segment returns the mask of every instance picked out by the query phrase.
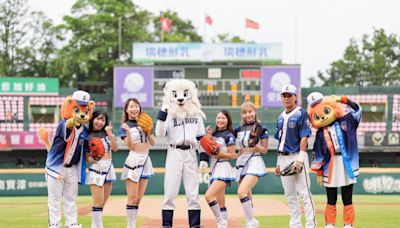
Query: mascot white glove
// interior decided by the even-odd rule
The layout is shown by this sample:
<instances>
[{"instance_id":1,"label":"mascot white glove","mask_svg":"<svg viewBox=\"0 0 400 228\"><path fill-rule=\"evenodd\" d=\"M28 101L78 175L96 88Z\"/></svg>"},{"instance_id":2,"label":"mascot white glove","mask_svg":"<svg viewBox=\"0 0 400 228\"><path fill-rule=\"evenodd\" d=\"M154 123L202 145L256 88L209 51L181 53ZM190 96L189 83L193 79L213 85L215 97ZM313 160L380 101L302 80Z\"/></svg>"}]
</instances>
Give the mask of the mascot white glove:
<instances>
[{"instance_id":1,"label":"mascot white glove","mask_svg":"<svg viewBox=\"0 0 400 228\"><path fill-rule=\"evenodd\" d=\"M167 105L163 105L162 104L161 111L165 112L169 112L168 111L169 106Z\"/></svg>"},{"instance_id":2,"label":"mascot white glove","mask_svg":"<svg viewBox=\"0 0 400 228\"><path fill-rule=\"evenodd\" d=\"M209 168L208 167L208 162L206 161L200 161L199 166L199 167L201 170Z\"/></svg>"}]
</instances>

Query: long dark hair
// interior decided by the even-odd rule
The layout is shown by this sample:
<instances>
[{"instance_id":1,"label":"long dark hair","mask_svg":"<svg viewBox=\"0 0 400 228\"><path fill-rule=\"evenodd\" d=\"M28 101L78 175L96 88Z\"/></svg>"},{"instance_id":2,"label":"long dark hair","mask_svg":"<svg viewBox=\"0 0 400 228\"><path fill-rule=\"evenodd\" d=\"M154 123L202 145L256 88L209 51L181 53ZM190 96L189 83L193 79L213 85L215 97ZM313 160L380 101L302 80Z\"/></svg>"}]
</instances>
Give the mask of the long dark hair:
<instances>
[{"instance_id":1,"label":"long dark hair","mask_svg":"<svg viewBox=\"0 0 400 228\"><path fill-rule=\"evenodd\" d=\"M139 115L142 111L142 108L138 99L136 98L129 98L125 103L123 112L122 114L121 123L123 123L127 122L128 118L128 113L126 111L127 107L128 107L130 102L132 101L137 104L138 104L139 108Z\"/></svg>"},{"instance_id":2,"label":"long dark hair","mask_svg":"<svg viewBox=\"0 0 400 228\"><path fill-rule=\"evenodd\" d=\"M228 110L224 109L219 112L220 113L222 113L227 119L228 120L226 130L231 131L229 132L233 133L232 120L231 115ZM222 130L219 130L217 125L216 125L214 130L213 135L217 132Z\"/></svg>"},{"instance_id":3,"label":"long dark hair","mask_svg":"<svg viewBox=\"0 0 400 228\"><path fill-rule=\"evenodd\" d=\"M105 119L105 124L103 128L102 127L101 131L105 131L105 127L109 125L109 118L107 113L103 110L98 110L94 112L93 111L92 117L89 123L89 132L93 132L93 123L94 119L101 115L103 115Z\"/></svg>"}]
</instances>

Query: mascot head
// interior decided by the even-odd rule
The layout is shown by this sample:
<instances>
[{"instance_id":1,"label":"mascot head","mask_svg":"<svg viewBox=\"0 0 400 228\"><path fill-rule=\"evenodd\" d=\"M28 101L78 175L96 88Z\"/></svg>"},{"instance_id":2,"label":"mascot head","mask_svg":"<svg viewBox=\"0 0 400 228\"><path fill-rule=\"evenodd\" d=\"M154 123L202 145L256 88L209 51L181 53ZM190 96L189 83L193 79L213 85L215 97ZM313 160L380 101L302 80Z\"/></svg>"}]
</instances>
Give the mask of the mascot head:
<instances>
[{"instance_id":1,"label":"mascot head","mask_svg":"<svg viewBox=\"0 0 400 228\"><path fill-rule=\"evenodd\" d=\"M308 113L312 126L317 129L324 127L329 125L337 119L343 117L344 113L344 109L342 105L334 100L330 97L324 97L320 92L314 92L308 95L307 100L309 105L308 109Z\"/></svg>"},{"instance_id":2,"label":"mascot head","mask_svg":"<svg viewBox=\"0 0 400 228\"><path fill-rule=\"evenodd\" d=\"M84 91L79 90L74 92L72 96L68 96L64 101L61 107L61 114L62 118L66 120L72 118L74 118L78 123L83 124L88 123L91 118L95 104L94 100L90 100L90 94Z\"/></svg>"},{"instance_id":3,"label":"mascot head","mask_svg":"<svg viewBox=\"0 0 400 228\"><path fill-rule=\"evenodd\" d=\"M165 84L164 89L163 106L168 109L168 113L179 119L183 119L189 116L196 116L200 115L205 119L205 114L201 109L201 105L198 99L198 89L195 83L192 81L184 79L172 79Z\"/></svg>"}]
</instances>

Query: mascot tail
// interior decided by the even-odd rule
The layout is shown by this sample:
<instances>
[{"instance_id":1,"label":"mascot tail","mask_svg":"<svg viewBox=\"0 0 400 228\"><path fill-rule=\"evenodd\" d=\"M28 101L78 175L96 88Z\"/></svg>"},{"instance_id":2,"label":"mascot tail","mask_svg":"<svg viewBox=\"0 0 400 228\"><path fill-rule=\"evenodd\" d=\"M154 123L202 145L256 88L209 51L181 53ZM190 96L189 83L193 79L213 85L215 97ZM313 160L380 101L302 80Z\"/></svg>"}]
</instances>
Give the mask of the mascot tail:
<instances>
[{"instance_id":1,"label":"mascot tail","mask_svg":"<svg viewBox=\"0 0 400 228\"><path fill-rule=\"evenodd\" d=\"M49 151L51 147L49 137L50 133L49 130L48 130L44 128L40 128L39 130L38 128L37 134L38 138L44 143L47 151Z\"/></svg>"}]
</instances>

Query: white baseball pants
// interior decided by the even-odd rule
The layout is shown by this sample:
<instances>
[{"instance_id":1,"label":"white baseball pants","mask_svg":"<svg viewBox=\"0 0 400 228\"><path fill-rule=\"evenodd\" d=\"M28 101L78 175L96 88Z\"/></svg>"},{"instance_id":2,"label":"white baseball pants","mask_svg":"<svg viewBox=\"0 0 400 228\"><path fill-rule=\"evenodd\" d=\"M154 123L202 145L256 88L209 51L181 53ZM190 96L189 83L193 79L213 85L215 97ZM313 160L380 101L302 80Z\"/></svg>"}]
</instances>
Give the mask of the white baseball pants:
<instances>
[{"instance_id":1,"label":"white baseball pants","mask_svg":"<svg viewBox=\"0 0 400 228\"><path fill-rule=\"evenodd\" d=\"M306 220L306 228L315 228L316 226L315 209L310 189L309 162L307 155L304 160L304 166L301 172L298 174L290 176L281 176L281 179L288 205L291 216L290 223L290 228L301 228L301 213L298 200L297 193L302 197L304 204L304 208ZM287 155L278 155L278 163L282 171L287 166L293 161L297 160L299 154L297 153Z\"/></svg>"},{"instance_id":2,"label":"white baseball pants","mask_svg":"<svg viewBox=\"0 0 400 228\"><path fill-rule=\"evenodd\" d=\"M61 178L57 179L50 176L46 175L48 192L48 204L49 222L49 226L54 226L61 227L61 202L64 198L64 211L65 221L66 227L77 223L77 212L76 201L78 193L78 179L76 165L69 168L62 167L61 171Z\"/></svg>"},{"instance_id":3,"label":"white baseball pants","mask_svg":"<svg viewBox=\"0 0 400 228\"><path fill-rule=\"evenodd\" d=\"M197 157L195 149L184 150L172 148L168 148L166 162L165 171L164 186L164 200L162 208L164 210L174 210L175 206L175 200L179 192L182 177L186 196L188 204L188 210L200 210L199 187L199 183L198 164Z\"/></svg>"}]
</instances>

